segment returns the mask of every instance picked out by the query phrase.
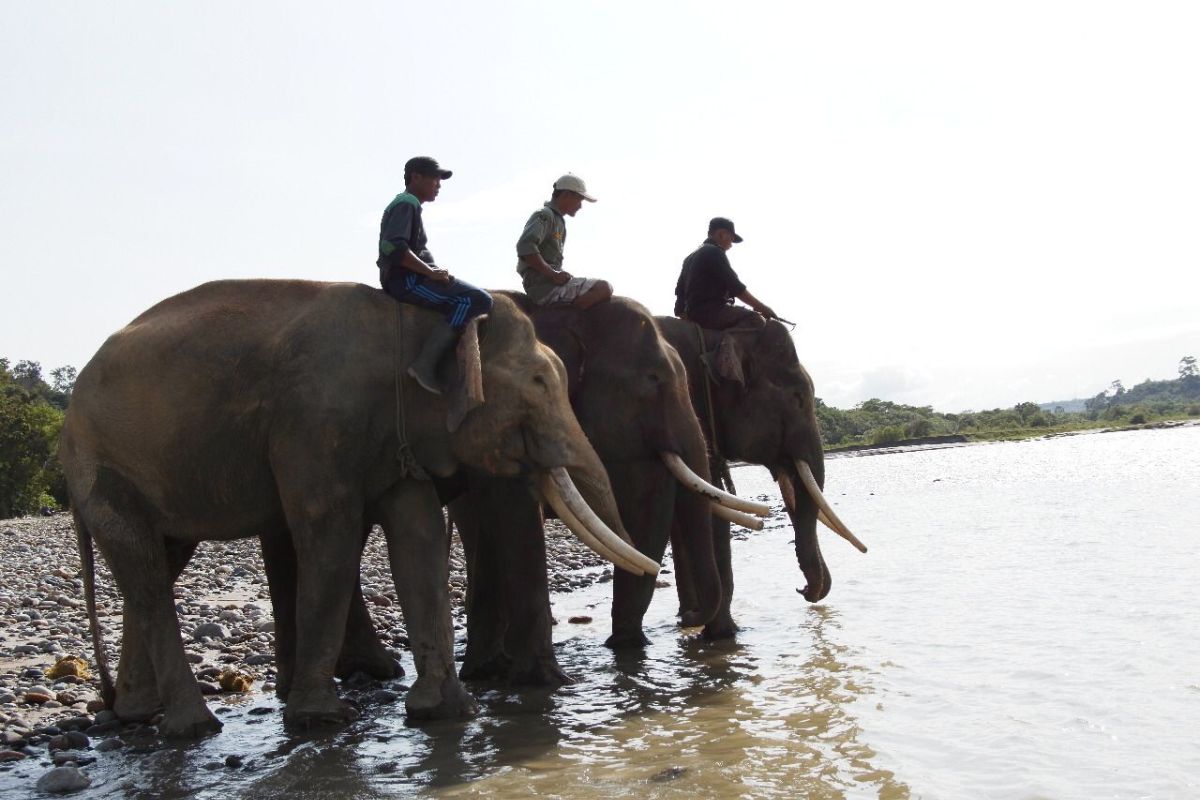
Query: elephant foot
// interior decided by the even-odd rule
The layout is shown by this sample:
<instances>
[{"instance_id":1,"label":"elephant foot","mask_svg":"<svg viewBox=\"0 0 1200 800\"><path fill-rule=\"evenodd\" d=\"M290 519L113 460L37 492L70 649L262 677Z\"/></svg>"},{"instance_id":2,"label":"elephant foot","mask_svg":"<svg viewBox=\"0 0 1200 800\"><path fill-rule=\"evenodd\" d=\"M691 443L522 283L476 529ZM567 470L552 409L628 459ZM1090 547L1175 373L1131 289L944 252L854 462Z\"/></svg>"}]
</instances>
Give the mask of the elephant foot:
<instances>
[{"instance_id":1,"label":"elephant foot","mask_svg":"<svg viewBox=\"0 0 1200 800\"><path fill-rule=\"evenodd\" d=\"M472 657L469 652L459 673L461 680L482 681L503 681L508 679L512 665L511 659L501 653L497 653L487 658Z\"/></svg>"},{"instance_id":2,"label":"elephant foot","mask_svg":"<svg viewBox=\"0 0 1200 800\"><path fill-rule=\"evenodd\" d=\"M285 727L304 730L329 725L341 725L357 719L358 713L354 708L338 698L331 682L328 686L324 686L317 690L302 692L294 688L290 692L284 714Z\"/></svg>"},{"instance_id":3,"label":"elephant foot","mask_svg":"<svg viewBox=\"0 0 1200 800\"><path fill-rule=\"evenodd\" d=\"M199 706L189 705L183 708L172 708L167 710L158 726L159 734L166 738L183 739L196 739L219 732L222 728L222 724L209 710L202 701Z\"/></svg>"},{"instance_id":4,"label":"elephant foot","mask_svg":"<svg viewBox=\"0 0 1200 800\"><path fill-rule=\"evenodd\" d=\"M163 709L163 705L160 701L155 686L137 688L118 688L113 707L113 711L120 720L133 722L143 722L150 719Z\"/></svg>"},{"instance_id":5,"label":"elephant foot","mask_svg":"<svg viewBox=\"0 0 1200 800\"><path fill-rule=\"evenodd\" d=\"M708 622L699 611L693 609L688 611L681 611L678 616L680 617L679 627L698 627L704 625Z\"/></svg>"},{"instance_id":6,"label":"elephant foot","mask_svg":"<svg viewBox=\"0 0 1200 800\"><path fill-rule=\"evenodd\" d=\"M704 639L709 640L718 640L734 638L736 634L740 629L728 613L722 613L716 618L706 624L701 634Z\"/></svg>"},{"instance_id":7,"label":"elephant foot","mask_svg":"<svg viewBox=\"0 0 1200 800\"><path fill-rule=\"evenodd\" d=\"M384 681L404 676L404 671L401 665L383 646L374 636L353 646L348 638L335 667L335 677L346 679L358 671L378 680Z\"/></svg>"},{"instance_id":8,"label":"elephant foot","mask_svg":"<svg viewBox=\"0 0 1200 800\"><path fill-rule=\"evenodd\" d=\"M649 645L650 641L639 628L638 630L614 632L605 642L605 646L615 650L641 649Z\"/></svg>"},{"instance_id":9,"label":"elephant foot","mask_svg":"<svg viewBox=\"0 0 1200 800\"><path fill-rule=\"evenodd\" d=\"M419 677L409 690L405 701L406 715L409 720L457 719L471 718L478 714L478 706L475 700L455 676L451 675L442 679Z\"/></svg>"},{"instance_id":10,"label":"elephant foot","mask_svg":"<svg viewBox=\"0 0 1200 800\"><path fill-rule=\"evenodd\" d=\"M508 683L513 686L548 687L558 687L573 684L573 679L562 670L555 659L544 660L539 659L528 664L519 666L514 663L508 671L507 676Z\"/></svg>"}]
</instances>

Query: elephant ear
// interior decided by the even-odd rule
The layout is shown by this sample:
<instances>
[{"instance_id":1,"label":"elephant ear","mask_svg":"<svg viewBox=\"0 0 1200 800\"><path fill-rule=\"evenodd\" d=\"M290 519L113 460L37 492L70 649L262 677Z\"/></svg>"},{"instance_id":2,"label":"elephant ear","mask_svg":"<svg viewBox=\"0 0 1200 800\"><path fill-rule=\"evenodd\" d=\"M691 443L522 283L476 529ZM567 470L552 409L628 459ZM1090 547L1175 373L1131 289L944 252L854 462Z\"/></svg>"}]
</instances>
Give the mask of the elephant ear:
<instances>
[{"instance_id":1,"label":"elephant ear","mask_svg":"<svg viewBox=\"0 0 1200 800\"><path fill-rule=\"evenodd\" d=\"M722 336L714 356L714 362L715 372L721 380L733 381L742 386L745 386L745 372L743 368L744 356L743 334L727 331Z\"/></svg>"},{"instance_id":2,"label":"elephant ear","mask_svg":"<svg viewBox=\"0 0 1200 800\"><path fill-rule=\"evenodd\" d=\"M483 386L479 334L479 327L482 320L486 319L486 315L471 318L460 336L456 350L457 366L456 374L449 393L447 427L450 432L456 432L469 413L485 402Z\"/></svg>"}]
</instances>

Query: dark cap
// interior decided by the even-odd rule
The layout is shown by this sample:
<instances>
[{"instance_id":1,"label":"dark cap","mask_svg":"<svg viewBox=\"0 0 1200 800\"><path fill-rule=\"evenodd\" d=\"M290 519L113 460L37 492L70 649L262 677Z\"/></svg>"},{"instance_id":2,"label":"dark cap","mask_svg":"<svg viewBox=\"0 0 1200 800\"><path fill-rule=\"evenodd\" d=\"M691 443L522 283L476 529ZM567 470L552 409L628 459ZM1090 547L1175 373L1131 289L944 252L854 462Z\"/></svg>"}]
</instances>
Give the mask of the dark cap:
<instances>
[{"instance_id":1,"label":"dark cap","mask_svg":"<svg viewBox=\"0 0 1200 800\"><path fill-rule=\"evenodd\" d=\"M449 179L452 175L452 171L441 168L436 159L426 156L418 156L409 159L406 163L404 169L405 178L414 173L426 176L436 176L442 179Z\"/></svg>"},{"instance_id":2,"label":"dark cap","mask_svg":"<svg viewBox=\"0 0 1200 800\"><path fill-rule=\"evenodd\" d=\"M708 230L710 234L714 231L720 229L728 230L733 236L733 243L741 243L744 239L736 233L734 224L730 219L722 217L715 217L710 221Z\"/></svg>"}]
</instances>

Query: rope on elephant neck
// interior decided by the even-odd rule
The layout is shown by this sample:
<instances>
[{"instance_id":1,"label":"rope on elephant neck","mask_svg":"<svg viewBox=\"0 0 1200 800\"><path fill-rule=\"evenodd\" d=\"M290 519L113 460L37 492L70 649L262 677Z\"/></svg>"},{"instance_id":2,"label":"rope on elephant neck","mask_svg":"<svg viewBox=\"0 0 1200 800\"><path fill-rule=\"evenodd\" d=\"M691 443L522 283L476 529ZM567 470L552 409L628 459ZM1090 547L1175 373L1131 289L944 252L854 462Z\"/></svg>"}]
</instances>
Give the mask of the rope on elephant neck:
<instances>
[{"instance_id":1,"label":"rope on elephant neck","mask_svg":"<svg viewBox=\"0 0 1200 800\"><path fill-rule=\"evenodd\" d=\"M704 332L699 324L693 323L697 334L698 348L697 362L699 366L704 386L705 413L711 450L711 472L714 479L724 484L721 488L736 494L726 460L720 449L712 393L712 385L716 382L711 372L710 365L704 360L705 348Z\"/></svg>"},{"instance_id":2,"label":"rope on elephant neck","mask_svg":"<svg viewBox=\"0 0 1200 800\"><path fill-rule=\"evenodd\" d=\"M401 477L410 477L422 480L428 480L429 476L416 460L407 439L404 391L401 376L403 349L402 327L403 319L399 302L395 302L396 337L393 344L394 364L395 407L397 446L396 459L400 468Z\"/></svg>"}]
</instances>

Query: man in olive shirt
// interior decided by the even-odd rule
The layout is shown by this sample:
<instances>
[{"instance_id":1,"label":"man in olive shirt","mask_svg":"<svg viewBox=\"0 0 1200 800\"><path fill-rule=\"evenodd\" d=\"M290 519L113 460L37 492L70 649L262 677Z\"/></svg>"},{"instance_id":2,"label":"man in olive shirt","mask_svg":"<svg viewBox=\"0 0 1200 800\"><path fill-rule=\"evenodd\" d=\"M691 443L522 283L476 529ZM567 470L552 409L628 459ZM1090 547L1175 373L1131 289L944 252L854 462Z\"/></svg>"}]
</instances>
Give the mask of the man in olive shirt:
<instances>
[{"instance_id":1,"label":"man in olive shirt","mask_svg":"<svg viewBox=\"0 0 1200 800\"><path fill-rule=\"evenodd\" d=\"M765 323L764 319L776 319L775 312L751 294L733 270L726 254L733 244L742 242L743 238L736 233L733 222L726 218L716 217L710 221L707 240L684 260L676 288L675 316L694 322L705 328L716 330L735 328L761 328ZM732 305L734 298L741 300L755 310Z\"/></svg>"},{"instance_id":2,"label":"man in olive shirt","mask_svg":"<svg viewBox=\"0 0 1200 800\"><path fill-rule=\"evenodd\" d=\"M613 289L607 281L574 276L562 269L566 233L565 216L575 216L584 201L595 202L595 198L587 194L583 180L572 174L567 174L554 181L552 198L530 216L516 245L518 257L517 271L521 276L525 294L538 305L566 303L585 309L611 298Z\"/></svg>"}]
</instances>

